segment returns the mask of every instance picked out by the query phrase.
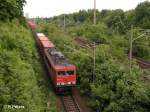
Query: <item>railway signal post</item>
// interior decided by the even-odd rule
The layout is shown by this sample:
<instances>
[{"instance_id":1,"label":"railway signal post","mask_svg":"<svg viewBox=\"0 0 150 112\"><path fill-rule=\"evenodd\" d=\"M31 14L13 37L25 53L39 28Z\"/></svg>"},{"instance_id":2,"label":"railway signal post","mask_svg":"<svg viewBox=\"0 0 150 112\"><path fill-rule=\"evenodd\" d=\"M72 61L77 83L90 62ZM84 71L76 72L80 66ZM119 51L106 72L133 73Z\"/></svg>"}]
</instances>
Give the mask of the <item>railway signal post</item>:
<instances>
[{"instance_id":1,"label":"railway signal post","mask_svg":"<svg viewBox=\"0 0 150 112\"><path fill-rule=\"evenodd\" d=\"M94 83L95 73L95 49L96 45L95 47L95 42L93 42L93 81Z\"/></svg>"},{"instance_id":2,"label":"railway signal post","mask_svg":"<svg viewBox=\"0 0 150 112\"><path fill-rule=\"evenodd\" d=\"M63 21L64 25L64 30L66 27L66 18L64 13L64 23Z\"/></svg>"},{"instance_id":3,"label":"railway signal post","mask_svg":"<svg viewBox=\"0 0 150 112\"><path fill-rule=\"evenodd\" d=\"M131 74L132 62L132 44L133 32L133 26L131 26L131 30L130 43L130 48L129 61L130 72Z\"/></svg>"}]
</instances>

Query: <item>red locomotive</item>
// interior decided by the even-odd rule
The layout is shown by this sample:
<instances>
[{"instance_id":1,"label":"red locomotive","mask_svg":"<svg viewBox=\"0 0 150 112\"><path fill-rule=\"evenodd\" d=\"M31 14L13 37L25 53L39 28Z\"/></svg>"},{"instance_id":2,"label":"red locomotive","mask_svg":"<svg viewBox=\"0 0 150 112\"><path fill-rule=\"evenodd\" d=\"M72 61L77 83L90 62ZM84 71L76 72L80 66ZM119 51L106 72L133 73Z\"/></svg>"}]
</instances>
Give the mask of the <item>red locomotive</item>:
<instances>
[{"instance_id":1,"label":"red locomotive","mask_svg":"<svg viewBox=\"0 0 150 112\"><path fill-rule=\"evenodd\" d=\"M62 53L58 51L52 42L42 33L36 33L35 30L35 24L31 23L33 22L28 22L29 25L31 29L35 34L36 42L39 48L45 63L47 68L52 82L54 87L58 93L63 92L67 90L71 90L74 85L75 87L76 83L76 67L68 62Z\"/></svg>"},{"instance_id":2,"label":"red locomotive","mask_svg":"<svg viewBox=\"0 0 150 112\"><path fill-rule=\"evenodd\" d=\"M29 21L28 24L32 31L35 31L36 25L31 21Z\"/></svg>"}]
</instances>

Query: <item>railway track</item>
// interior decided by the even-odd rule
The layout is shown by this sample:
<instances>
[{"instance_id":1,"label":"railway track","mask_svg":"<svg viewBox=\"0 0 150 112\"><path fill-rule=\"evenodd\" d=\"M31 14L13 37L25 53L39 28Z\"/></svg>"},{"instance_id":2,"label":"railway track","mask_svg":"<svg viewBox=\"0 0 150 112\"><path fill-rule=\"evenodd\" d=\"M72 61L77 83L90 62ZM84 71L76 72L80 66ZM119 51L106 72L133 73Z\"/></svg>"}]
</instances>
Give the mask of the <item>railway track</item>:
<instances>
[{"instance_id":1,"label":"railway track","mask_svg":"<svg viewBox=\"0 0 150 112\"><path fill-rule=\"evenodd\" d=\"M150 62L147 61L137 57L133 56L134 59L135 57L136 61L142 69L149 69L150 67Z\"/></svg>"},{"instance_id":2,"label":"railway track","mask_svg":"<svg viewBox=\"0 0 150 112\"><path fill-rule=\"evenodd\" d=\"M84 48L88 48L93 49L94 48L94 44L91 42L82 38L78 37L74 39L80 47Z\"/></svg>"},{"instance_id":3,"label":"railway track","mask_svg":"<svg viewBox=\"0 0 150 112\"><path fill-rule=\"evenodd\" d=\"M64 107L65 112L81 112L81 110L78 104L75 99L72 95L68 95L64 96L61 96L61 100Z\"/></svg>"},{"instance_id":4,"label":"railway track","mask_svg":"<svg viewBox=\"0 0 150 112\"><path fill-rule=\"evenodd\" d=\"M140 67L144 69L146 69L150 68L150 63L142 61L143 60L136 60Z\"/></svg>"}]
</instances>

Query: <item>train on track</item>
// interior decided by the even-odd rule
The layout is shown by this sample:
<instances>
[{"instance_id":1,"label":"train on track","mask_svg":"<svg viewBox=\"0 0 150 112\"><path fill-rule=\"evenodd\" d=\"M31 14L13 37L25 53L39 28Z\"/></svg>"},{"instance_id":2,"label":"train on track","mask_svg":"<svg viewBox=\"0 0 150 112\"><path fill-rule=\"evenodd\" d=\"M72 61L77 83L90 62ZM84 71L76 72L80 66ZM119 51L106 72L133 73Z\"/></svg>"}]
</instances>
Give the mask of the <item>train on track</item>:
<instances>
[{"instance_id":1,"label":"train on track","mask_svg":"<svg viewBox=\"0 0 150 112\"><path fill-rule=\"evenodd\" d=\"M36 32L36 24L35 24L31 21L29 21L28 24L30 28L31 29L36 41L38 47L40 51L40 52L45 64L52 83L57 93L63 93L67 91L71 91L72 89L76 84L76 69L75 65L70 64L65 57L60 51L58 51L54 44L42 33L40 33Z\"/></svg>"}]
</instances>

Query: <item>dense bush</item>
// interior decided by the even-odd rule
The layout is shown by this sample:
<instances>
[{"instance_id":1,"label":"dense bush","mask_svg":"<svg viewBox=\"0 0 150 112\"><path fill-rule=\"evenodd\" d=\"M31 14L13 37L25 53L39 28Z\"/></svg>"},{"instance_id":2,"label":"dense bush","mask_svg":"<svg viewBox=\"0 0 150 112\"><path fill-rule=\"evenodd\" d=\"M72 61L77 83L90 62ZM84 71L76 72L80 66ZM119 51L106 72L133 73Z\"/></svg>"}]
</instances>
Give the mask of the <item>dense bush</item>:
<instances>
[{"instance_id":1,"label":"dense bush","mask_svg":"<svg viewBox=\"0 0 150 112\"><path fill-rule=\"evenodd\" d=\"M23 17L24 19L23 14L23 6L25 5L26 1L24 0L1 0L0 3L1 1L0 10L1 8L0 13L0 20L5 21L9 21L10 19L10 21L14 19L15 18L19 19L17 20L23 21Z\"/></svg>"},{"instance_id":2,"label":"dense bush","mask_svg":"<svg viewBox=\"0 0 150 112\"><path fill-rule=\"evenodd\" d=\"M1 31L0 38L0 90L0 111L3 112L34 112L39 112L44 111L49 108L49 111L55 111L55 98L48 99L50 98L48 97L54 97L51 91L49 91L49 86L45 77L44 74L46 74L43 69L40 63L40 59L35 46L34 40L30 32L22 26L18 25L16 25L16 22L10 23L1 23L0 21L0 33ZM26 107L23 109L17 109L5 108L5 105L18 105ZM49 106L47 109L47 102L51 101L50 109Z\"/></svg>"},{"instance_id":3,"label":"dense bush","mask_svg":"<svg viewBox=\"0 0 150 112\"><path fill-rule=\"evenodd\" d=\"M146 1L142 3L141 3L136 7L135 11L136 17L135 15L135 20L136 26L139 26L146 29L150 28L150 21L149 23L150 15L150 7L149 9L150 6L150 2Z\"/></svg>"},{"instance_id":4,"label":"dense bush","mask_svg":"<svg viewBox=\"0 0 150 112\"><path fill-rule=\"evenodd\" d=\"M107 63L101 64L97 67L97 74L95 79L95 83L91 85L91 97L93 98L91 102L91 104L93 108L94 109L106 112L110 112L114 111L115 112L117 111L122 112L126 111L131 112L148 112L149 110L149 103L150 101L149 92L145 86L144 86L142 81L140 80L141 74L139 71L139 70L134 69L132 72L132 74L127 73L125 69L121 68L120 65L117 65L109 61ZM96 101L95 103L93 102Z\"/></svg>"}]
</instances>

